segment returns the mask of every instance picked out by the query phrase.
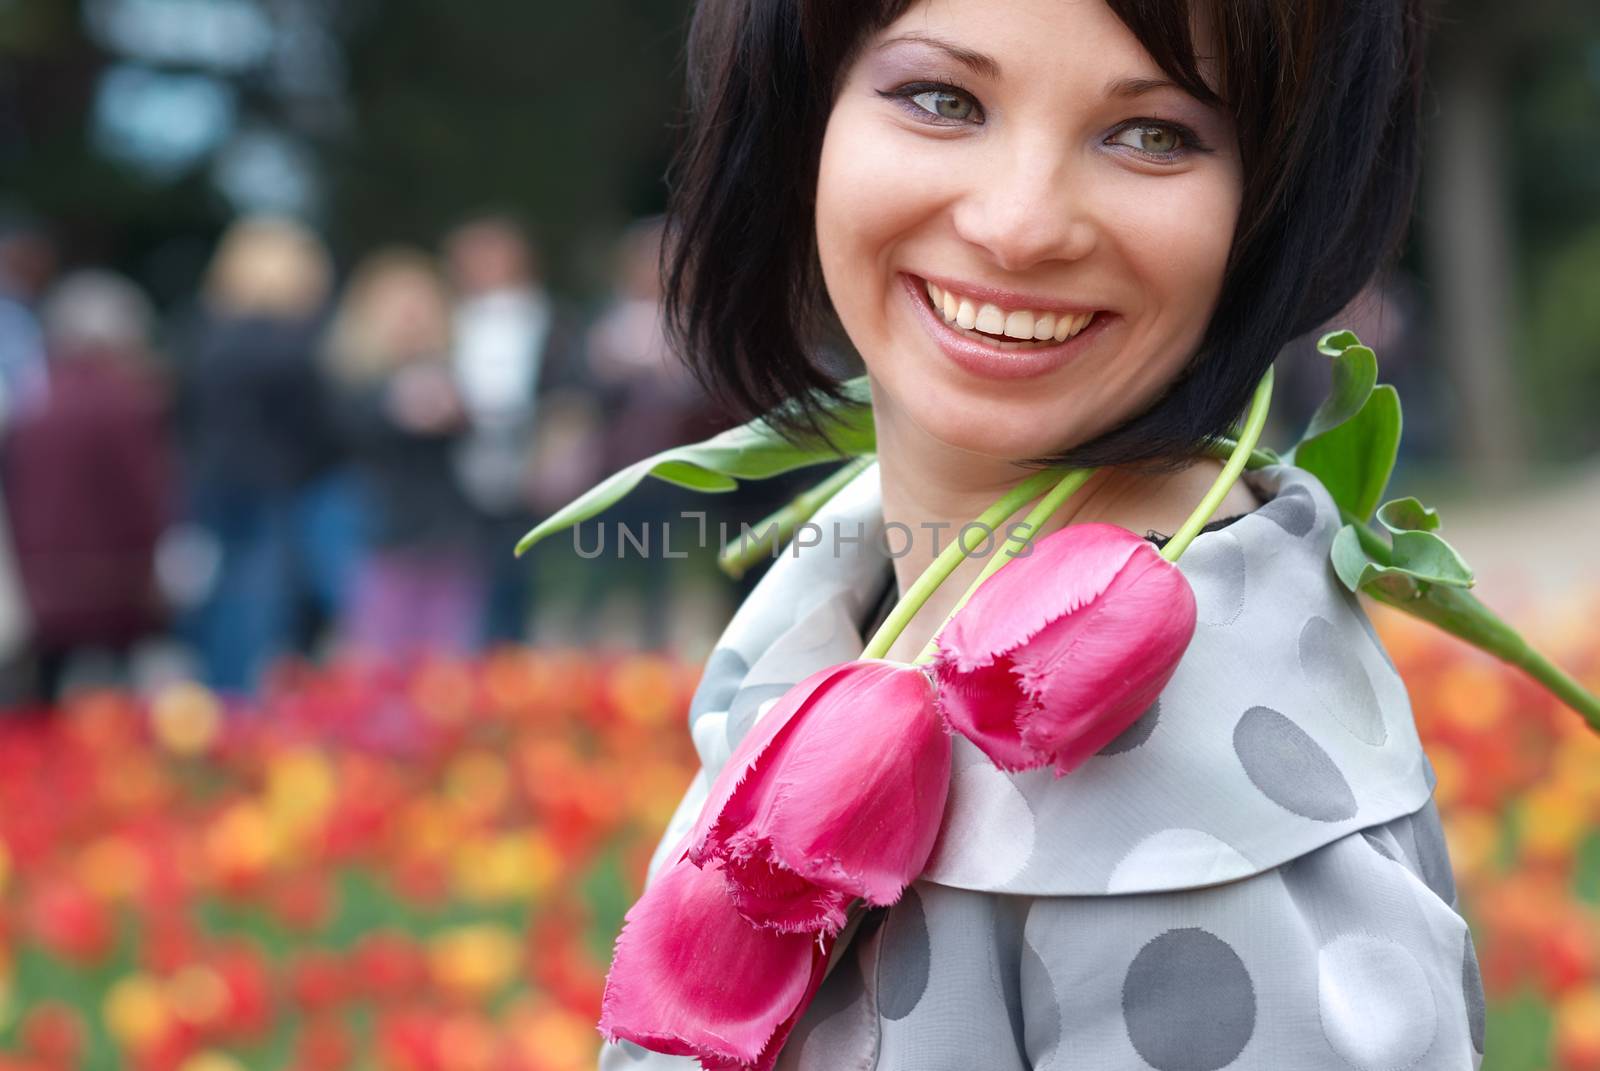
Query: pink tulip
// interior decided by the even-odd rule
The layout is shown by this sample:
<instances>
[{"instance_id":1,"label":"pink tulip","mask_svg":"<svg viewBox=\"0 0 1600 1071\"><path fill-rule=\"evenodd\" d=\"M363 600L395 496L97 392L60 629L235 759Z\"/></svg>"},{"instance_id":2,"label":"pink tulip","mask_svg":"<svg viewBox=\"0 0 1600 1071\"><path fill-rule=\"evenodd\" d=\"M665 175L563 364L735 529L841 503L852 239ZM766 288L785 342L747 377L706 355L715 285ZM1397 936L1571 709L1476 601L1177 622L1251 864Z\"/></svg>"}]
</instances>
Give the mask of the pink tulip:
<instances>
[{"instance_id":1,"label":"pink tulip","mask_svg":"<svg viewBox=\"0 0 1600 1071\"><path fill-rule=\"evenodd\" d=\"M844 923L846 907L857 897L877 906L892 904L925 867L941 823L950 776L951 740L940 716L934 683L921 668L880 660L866 660L828 667L795 684L745 736L714 784L689 840L689 858L700 865L719 864L734 903L749 921L784 932L836 934Z\"/></svg>"},{"instance_id":2,"label":"pink tulip","mask_svg":"<svg viewBox=\"0 0 1600 1071\"><path fill-rule=\"evenodd\" d=\"M1196 603L1187 579L1145 539L1108 524L1081 524L1052 533L986 581L943 631L934 666L945 716L1004 770L1022 770L1053 763L1057 777L1070 772L1116 737L1152 703L1171 678L1196 628Z\"/></svg>"},{"instance_id":3,"label":"pink tulip","mask_svg":"<svg viewBox=\"0 0 1600 1071\"><path fill-rule=\"evenodd\" d=\"M605 986L599 1030L609 1040L627 1039L656 1052L699 1058L704 1067L769 1071L795 1023L810 1003L823 977L833 938L804 933L784 933L751 924L739 914L728 897L721 872L714 860L702 869L682 856L653 882L626 916Z\"/></svg>"}]
</instances>

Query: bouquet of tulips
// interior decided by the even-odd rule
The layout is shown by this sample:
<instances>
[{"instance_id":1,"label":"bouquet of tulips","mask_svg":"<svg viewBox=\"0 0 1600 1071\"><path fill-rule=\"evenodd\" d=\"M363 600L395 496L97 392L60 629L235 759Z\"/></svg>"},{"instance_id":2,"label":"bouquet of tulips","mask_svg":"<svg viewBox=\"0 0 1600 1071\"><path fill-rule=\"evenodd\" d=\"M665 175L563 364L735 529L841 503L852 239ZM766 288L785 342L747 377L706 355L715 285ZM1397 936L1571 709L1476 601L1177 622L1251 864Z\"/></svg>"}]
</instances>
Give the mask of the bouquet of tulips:
<instances>
[{"instance_id":1,"label":"bouquet of tulips","mask_svg":"<svg viewBox=\"0 0 1600 1071\"><path fill-rule=\"evenodd\" d=\"M892 905L925 868L939 831L949 785L952 731L965 735L1002 770L1049 767L1063 777L1126 729L1151 704L1172 676L1196 628L1196 600L1176 563L1247 466L1293 462L1321 478L1348 521L1332 545L1333 565L1342 580L1522 666L1600 729L1600 701L1532 649L1469 593L1472 571L1437 533L1438 516L1411 497L1378 505L1395 459L1401 420L1394 388L1376 384L1376 356L1348 331L1324 337L1319 347L1335 361L1335 386L1298 445L1283 457L1257 447L1271 395L1272 373L1262 379L1238 436L1213 445L1228 460L1210 492L1162 550L1116 525L1070 525L1030 545L1031 537L1092 475L1086 470L1035 473L966 527L990 532L1030 502L1040 499L982 571L925 650L909 665L883 659L900 632L968 552L964 539L947 548L908 591L856 661L823 669L792 687L745 736L714 782L697 822L627 916L608 977L599 1029L660 1052L697 1057L705 1068L768 1069L820 985L852 904ZM769 522L770 539L736 549L726 560L736 571L791 532L858 471L871 452L870 411L860 402L837 409L829 443L784 440L763 421L641 462L613 477L530 533L519 550L606 507L648 474L704 490L719 490L848 451L858 459ZM1375 514L1388 538L1367 526Z\"/></svg>"}]
</instances>

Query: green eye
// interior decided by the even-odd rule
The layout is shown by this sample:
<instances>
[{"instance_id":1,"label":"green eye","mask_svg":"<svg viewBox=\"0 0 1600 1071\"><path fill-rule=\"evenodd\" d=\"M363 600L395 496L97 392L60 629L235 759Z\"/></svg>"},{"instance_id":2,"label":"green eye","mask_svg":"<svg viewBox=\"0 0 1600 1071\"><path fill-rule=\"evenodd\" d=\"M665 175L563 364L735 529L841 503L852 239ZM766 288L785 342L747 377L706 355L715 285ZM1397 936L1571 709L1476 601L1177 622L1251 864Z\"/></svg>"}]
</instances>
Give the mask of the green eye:
<instances>
[{"instance_id":1,"label":"green eye","mask_svg":"<svg viewBox=\"0 0 1600 1071\"><path fill-rule=\"evenodd\" d=\"M965 121L974 117L977 109L971 98L947 90L935 89L918 93L910 97L911 101L924 110L943 119L955 121Z\"/></svg>"},{"instance_id":2,"label":"green eye","mask_svg":"<svg viewBox=\"0 0 1600 1071\"><path fill-rule=\"evenodd\" d=\"M1136 125L1124 129L1113 137L1113 143L1128 146L1142 153L1153 156L1170 156L1176 154L1184 145L1184 140L1174 128L1163 125Z\"/></svg>"}]
</instances>

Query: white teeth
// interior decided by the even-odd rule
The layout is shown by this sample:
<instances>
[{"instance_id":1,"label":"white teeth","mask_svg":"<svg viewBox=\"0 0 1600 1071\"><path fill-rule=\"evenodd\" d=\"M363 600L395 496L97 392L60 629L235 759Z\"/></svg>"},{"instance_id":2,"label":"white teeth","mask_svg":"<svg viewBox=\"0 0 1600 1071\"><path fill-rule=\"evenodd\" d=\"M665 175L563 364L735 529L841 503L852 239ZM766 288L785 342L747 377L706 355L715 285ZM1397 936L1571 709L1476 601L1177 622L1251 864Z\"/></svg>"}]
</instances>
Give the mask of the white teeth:
<instances>
[{"instance_id":1,"label":"white teeth","mask_svg":"<svg viewBox=\"0 0 1600 1071\"><path fill-rule=\"evenodd\" d=\"M1004 325L1004 334L1008 337L1020 339L1032 339L1034 331L1035 317L1032 312L1025 310L1010 312L1006 317Z\"/></svg>"},{"instance_id":2,"label":"white teeth","mask_svg":"<svg viewBox=\"0 0 1600 1071\"><path fill-rule=\"evenodd\" d=\"M999 308L991 304L985 303L978 309L974 326L976 330L989 334L999 335L1004 333L1006 321L1005 313Z\"/></svg>"},{"instance_id":3,"label":"white teeth","mask_svg":"<svg viewBox=\"0 0 1600 1071\"><path fill-rule=\"evenodd\" d=\"M1092 312L1074 314L1036 311L1025 309L1009 311L991 303L978 302L943 288L932 282L925 282L931 306L941 314L946 322L966 331L1030 342L1063 342L1082 331L1095 316ZM1018 343L991 338L990 342L1004 349L1015 348Z\"/></svg>"}]
</instances>

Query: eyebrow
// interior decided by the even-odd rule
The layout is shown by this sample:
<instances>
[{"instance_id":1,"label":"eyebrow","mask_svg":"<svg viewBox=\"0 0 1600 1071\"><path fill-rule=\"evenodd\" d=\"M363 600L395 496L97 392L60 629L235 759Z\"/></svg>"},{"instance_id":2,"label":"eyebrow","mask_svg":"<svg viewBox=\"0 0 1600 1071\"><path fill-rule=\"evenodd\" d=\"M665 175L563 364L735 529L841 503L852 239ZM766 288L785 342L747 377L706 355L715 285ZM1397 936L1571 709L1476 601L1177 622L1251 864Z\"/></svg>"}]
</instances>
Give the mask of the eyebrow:
<instances>
[{"instance_id":1,"label":"eyebrow","mask_svg":"<svg viewBox=\"0 0 1600 1071\"><path fill-rule=\"evenodd\" d=\"M877 50L884 50L899 44L918 44L934 48L965 66L979 76L997 80L1001 77L1001 67L999 61L984 53L963 47L929 34L913 31L887 39L877 46ZM1103 93L1107 98L1132 98L1163 90L1174 90L1187 93L1181 86L1170 80L1158 78L1129 77L1110 82Z\"/></svg>"},{"instance_id":2,"label":"eyebrow","mask_svg":"<svg viewBox=\"0 0 1600 1071\"><path fill-rule=\"evenodd\" d=\"M1001 70L999 62L989 55L959 46L934 36L917 32L909 32L889 39L879 44L878 51L903 43L912 43L926 45L944 53L981 77L996 79L1000 78Z\"/></svg>"},{"instance_id":3,"label":"eyebrow","mask_svg":"<svg viewBox=\"0 0 1600 1071\"><path fill-rule=\"evenodd\" d=\"M1181 86L1169 80L1146 78L1125 78L1110 83L1105 91L1105 96L1125 98L1141 96L1153 92L1170 89L1185 92Z\"/></svg>"}]
</instances>

